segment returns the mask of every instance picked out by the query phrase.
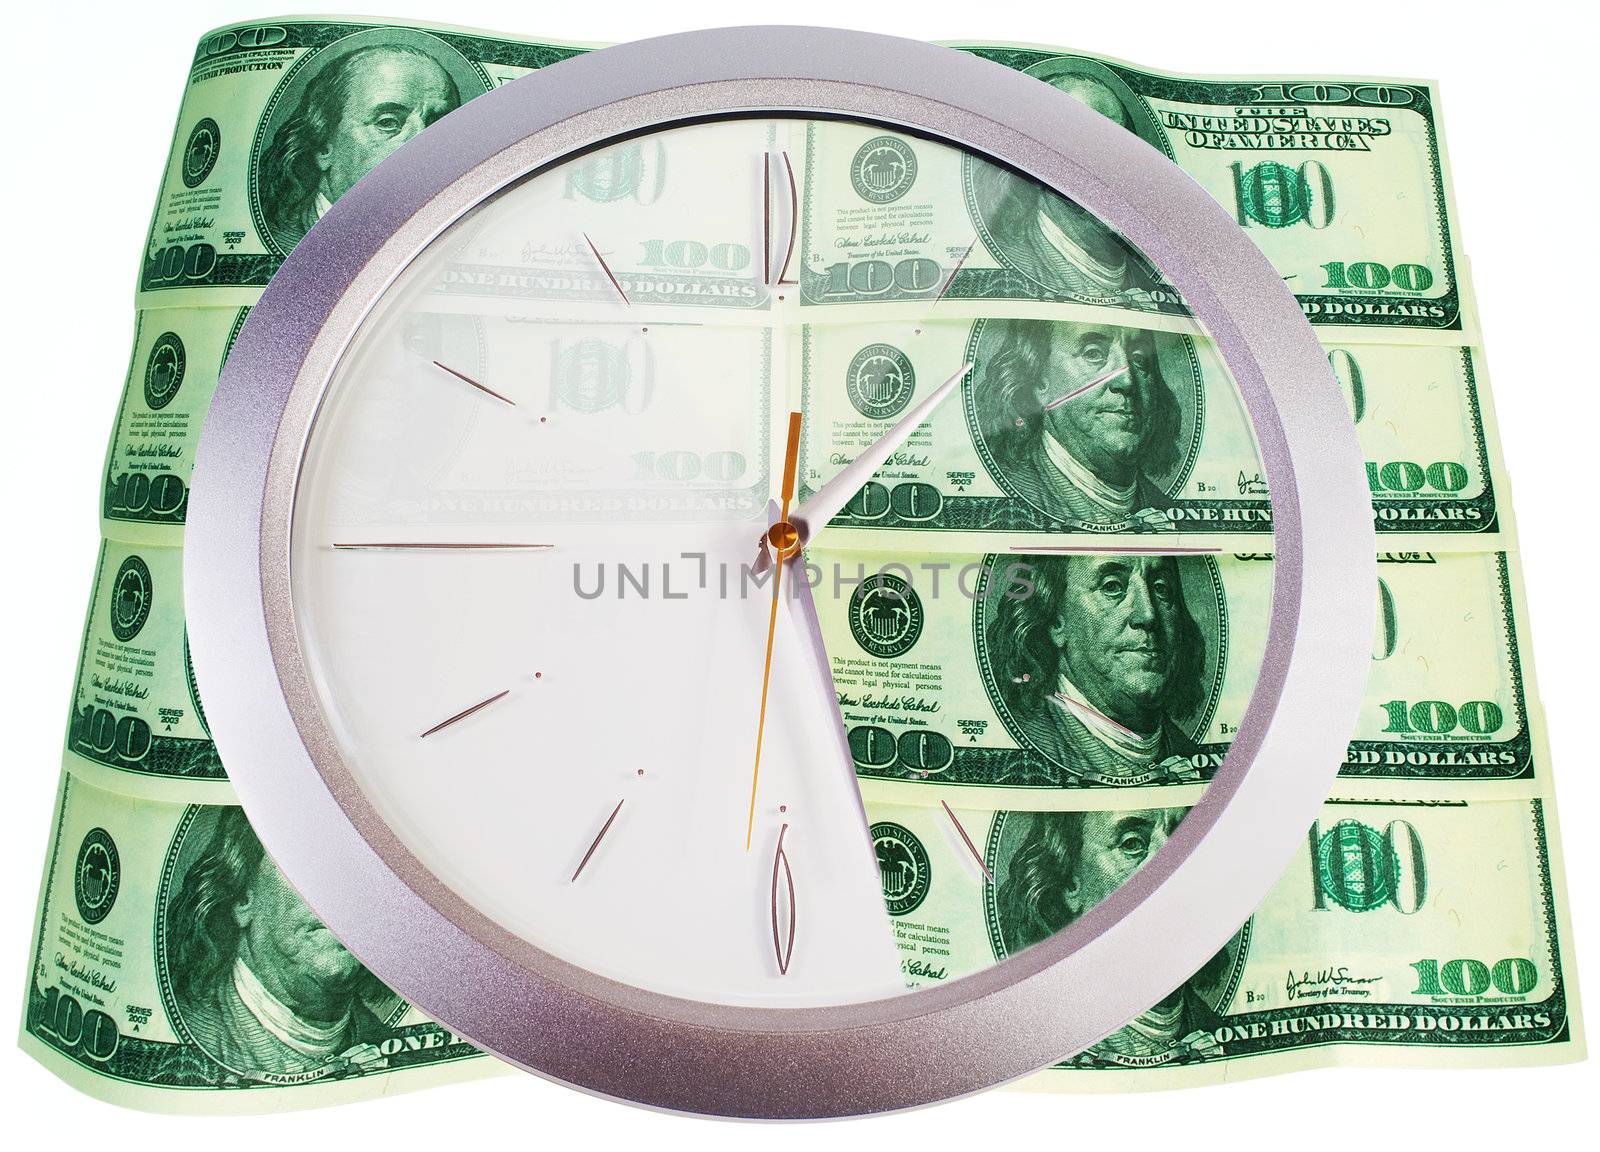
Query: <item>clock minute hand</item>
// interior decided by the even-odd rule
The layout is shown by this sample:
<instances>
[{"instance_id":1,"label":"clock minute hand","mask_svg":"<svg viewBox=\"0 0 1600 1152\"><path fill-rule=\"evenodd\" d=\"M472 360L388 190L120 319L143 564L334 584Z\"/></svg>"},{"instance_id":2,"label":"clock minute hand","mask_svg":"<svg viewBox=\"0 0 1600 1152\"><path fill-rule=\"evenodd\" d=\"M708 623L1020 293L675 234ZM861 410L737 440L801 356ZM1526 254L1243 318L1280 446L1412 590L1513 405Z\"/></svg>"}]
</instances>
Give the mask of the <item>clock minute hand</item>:
<instances>
[{"instance_id":1,"label":"clock minute hand","mask_svg":"<svg viewBox=\"0 0 1600 1152\"><path fill-rule=\"evenodd\" d=\"M801 532L802 539L807 539L841 512L849 501L887 461L917 427L925 421L936 407L974 366L971 361L941 384L877 440L800 505L790 520Z\"/></svg>"}]
</instances>

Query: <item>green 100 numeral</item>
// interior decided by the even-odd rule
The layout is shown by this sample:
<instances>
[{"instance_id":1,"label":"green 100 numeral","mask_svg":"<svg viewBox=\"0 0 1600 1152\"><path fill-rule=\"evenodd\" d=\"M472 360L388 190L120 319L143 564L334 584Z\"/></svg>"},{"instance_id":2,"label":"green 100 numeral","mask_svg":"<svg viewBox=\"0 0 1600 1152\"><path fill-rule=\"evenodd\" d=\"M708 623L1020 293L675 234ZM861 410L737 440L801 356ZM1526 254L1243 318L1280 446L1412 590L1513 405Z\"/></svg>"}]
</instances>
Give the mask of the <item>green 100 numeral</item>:
<instances>
[{"instance_id":1,"label":"green 100 numeral","mask_svg":"<svg viewBox=\"0 0 1600 1152\"><path fill-rule=\"evenodd\" d=\"M1369 105L1405 107L1415 102L1416 90L1406 86L1372 83L1349 86L1337 83L1318 81L1299 81L1299 82L1263 84L1251 89L1249 95L1252 103L1341 103L1352 101Z\"/></svg>"},{"instance_id":2,"label":"green 100 numeral","mask_svg":"<svg viewBox=\"0 0 1600 1152\"><path fill-rule=\"evenodd\" d=\"M1347 264L1341 261L1333 261L1320 265L1328 276L1323 288L1379 291L1392 285L1404 290L1420 292L1425 291L1434 284L1434 275L1427 266L1415 263L1402 263L1390 266L1370 261L1361 261Z\"/></svg>"},{"instance_id":3,"label":"green 100 numeral","mask_svg":"<svg viewBox=\"0 0 1600 1152\"><path fill-rule=\"evenodd\" d=\"M828 296L849 295L877 296L892 291L911 293L930 292L942 284L944 277L938 262L922 257L908 257L892 265L886 261L877 259L855 262L839 262L825 268L826 284L822 291Z\"/></svg>"},{"instance_id":4,"label":"green 100 numeral","mask_svg":"<svg viewBox=\"0 0 1600 1152\"><path fill-rule=\"evenodd\" d=\"M664 241L659 239L643 241L644 251L641 263L649 267L667 267L687 270L704 268L708 264L717 270L731 272L739 271L749 266L752 253L748 246L734 242L720 242L709 247L695 240Z\"/></svg>"},{"instance_id":5,"label":"green 100 numeral","mask_svg":"<svg viewBox=\"0 0 1600 1152\"><path fill-rule=\"evenodd\" d=\"M689 450L670 450L666 451L643 451L632 455L636 468L634 481L662 481L687 484L702 480L723 484L735 483L747 471L747 460L743 454L735 451L715 451L703 454Z\"/></svg>"},{"instance_id":6,"label":"green 100 numeral","mask_svg":"<svg viewBox=\"0 0 1600 1152\"><path fill-rule=\"evenodd\" d=\"M105 506L106 515L119 518L135 515L176 519L180 518L186 506L188 491L182 478L172 473L158 473L152 476L141 472L127 472L120 474L108 484Z\"/></svg>"},{"instance_id":7,"label":"green 100 numeral","mask_svg":"<svg viewBox=\"0 0 1600 1152\"><path fill-rule=\"evenodd\" d=\"M1413 703L1402 700L1391 700L1382 705L1388 715L1386 733L1441 735L1455 731L1459 727L1475 735L1489 735L1498 731L1504 722L1503 708L1491 700L1469 700L1458 706L1439 700L1424 700Z\"/></svg>"},{"instance_id":8,"label":"green 100 numeral","mask_svg":"<svg viewBox=\"0 0 1600 1152\"><path fill-rule=\"evenodd\" d=\"M1438 492L1455 493L1464 489L1470 481L1470 474L1461 463L1453 461L1436 461L1425 466L1404 460L1381 463L1366 460L1365 465L1370 491L1376 495L1387 493L1415 493L1426 487Z\"/></svg>"},{"instance_id":9,"label":"green 100 numeral","mask_svg":"<svg viewBox=\"0 0 1600 1152\"><path fill-rule=\"evenodd\" d=\"M1270 228L1283 228L1302 223L1315 231L1330 227L1336 216L1336 198L1332 175L1322 161L1306 160L1295 169L1275 162L1260 163L1247 170L1239 161L1231 165L1235 197L1236 219L1241 228L1250 228L1252 220Z\"/></svg>"},{"instance_id":10,"label":"green 100 numeral","mask_svg":"<svg viewBox=\"0 0 1600 1152\"><path fill-rule=\"evenodd\" d=\"M1486 992L1491 985L1505 995L1522 995L1532 991L1538 985L1538 972L1532 961L1522 957L1507 957L1490 966L1476 959L1455 959L1442 963L1435 959L1425 959L1410 963L1418 975L1418 985L1413 995L1438 995L1475 996Z\"/></svg>"},{"instance_id":11,"label":"green 100 numeral","mask_svg":"<svg viewBox=\"0 0 1600 1152\"><path fill-rule=\"evenodd\" d=\"M98 1008L85 1009L76 998L54 987L45 989L43 1003L38 1008L32 1024L37 1031L55 1038L67 1051L77 1051L91 1059L103 1062L110 1059L117 1049L120 1033L113 1018Z\"/></svg>"}]
</instances>

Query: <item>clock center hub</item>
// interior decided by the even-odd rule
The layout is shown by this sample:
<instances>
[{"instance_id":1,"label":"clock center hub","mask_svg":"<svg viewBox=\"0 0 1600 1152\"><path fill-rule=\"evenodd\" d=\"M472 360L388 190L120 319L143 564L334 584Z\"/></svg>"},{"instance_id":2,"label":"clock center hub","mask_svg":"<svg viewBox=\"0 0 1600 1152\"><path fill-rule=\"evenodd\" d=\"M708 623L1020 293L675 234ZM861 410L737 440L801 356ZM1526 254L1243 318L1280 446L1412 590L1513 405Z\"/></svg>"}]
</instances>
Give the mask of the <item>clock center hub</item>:
<instances>
[{"instance_id":1,"label":"clock center hub","mask_svg":"<svg viewBox=\"0 0 1600 1152\"><path fill-rule=\"evenodd\" d=\"M770 527L766 535L767 541L772 548L777 559L784 560L795 554L800 548L801 540L798 528L789 520L779 520Z\"/></svg>"}]
</instances>

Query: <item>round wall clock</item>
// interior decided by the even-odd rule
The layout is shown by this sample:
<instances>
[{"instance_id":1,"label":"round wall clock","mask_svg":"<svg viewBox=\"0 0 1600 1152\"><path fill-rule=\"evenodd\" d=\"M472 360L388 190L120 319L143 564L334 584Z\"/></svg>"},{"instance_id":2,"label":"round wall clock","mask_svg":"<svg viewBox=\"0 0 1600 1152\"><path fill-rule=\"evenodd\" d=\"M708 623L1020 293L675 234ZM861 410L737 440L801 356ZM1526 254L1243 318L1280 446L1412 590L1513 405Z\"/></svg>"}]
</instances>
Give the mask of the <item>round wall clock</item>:
<instances>
[{"instance_id":1,"label":"round wall clock","mask_svg":"<svg viewBox=\"0 0 1600 1152\"><path fill-rule=\"evenodd\" d=\"M1312 331L1267 261L1208 195L1131 132L1042 83L949 49L863 34L802 27L698 32L605 49L515 81L446 116L338 199L285 262L242 331L213 403L198 457L185 560L191 646L208 718L242 803L274 860L323 921L387 984L474 1042L524 1068L601 1094L662 1108L745 1117L821 1117L900 1109L980 1090L1077 1053L1161 1001L1224 946L1272 884L1326 794L1360 702L1375 581L1370 507L1351 425ZM858 656L912 662L941 612L889 574L839 589L809 578L806 559L876 500L897 501L907 556L940 547L916 531L917 497L871 481L942 404L1006 413L985 356L1011 355L1047 464L1097 507L1132 498L1095 461L1165 411L1174 437L1193 427L1171 348L1149 333L1189 331L1217 348L1255 433L1273 506L1273 595L1230 749L1189 812L1097 847L1128 862L1097 904L989 967L933 987L908 988L891 921L918 903L917 844L869 829L856 774L879 737L842 728L828 597L840 596ZM1166 535L1065 535L1051 553L1064 588L1034 639L1070 632L1082 666L1045 695L1110 748L1147 753L1155 736L1096 708L1096 675L1135 688L1166 683L1207 593L1206 557ZM800 453L822 404L792 367L848 318L849 451ZM954 314L992 325L942 364L906 353L933 320ZM923 256L934 184L967 199L975 231ZM978 268L1034 303L990 315L949 298ZM1053 755L1023 718L1017 757ZM994 353L994 324L1035 325ZM825 240L804 207L833 197ZM1025 502L1046 488L1017 474L1007 481Z\"/></svg>"}]
</instances>

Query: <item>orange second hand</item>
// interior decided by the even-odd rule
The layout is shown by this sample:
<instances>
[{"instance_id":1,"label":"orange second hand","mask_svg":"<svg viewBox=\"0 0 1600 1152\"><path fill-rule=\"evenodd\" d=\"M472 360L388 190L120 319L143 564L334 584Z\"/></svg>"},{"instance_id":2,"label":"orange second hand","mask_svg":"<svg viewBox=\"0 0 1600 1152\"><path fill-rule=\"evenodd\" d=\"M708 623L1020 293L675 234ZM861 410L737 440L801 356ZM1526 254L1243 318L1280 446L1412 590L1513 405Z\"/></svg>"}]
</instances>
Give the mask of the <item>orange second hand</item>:
<instances>
[{"instance_id":1,"label":"orange second hand","mask_svg":"<svg viewBox=\"0 0 1600 1152\"><path fill-rule=\"evenodd\" d=\"M766 646L761 697L758 715L758 727L747 826L746 851L750 849L753 838L754 811L758 792L759 770L764 734L765 716L770 684L770 676L777 616L779 607L782 572L788 558L780 557L775 566L773 595ZM789 508L794 494L802 418L802 412L794 411L790 415L785 460L781 511L778 523L787 524Z\"/></svg>"},{"instance_id":2,"label":"orange second hand","mask_svg":"<svg viewBox=\"0 0 1600 1152\"><path fill-rule=\"evenodd\" d=\"M752 841L754 812L758 790L760 761L764 734L765 714L767 705L776 622L780 599L781 576L784 565L780 562L774 573L774 591L769 619L758 726L747 827L746 850L750 849Z\"/></svg>"}]
</instances>

